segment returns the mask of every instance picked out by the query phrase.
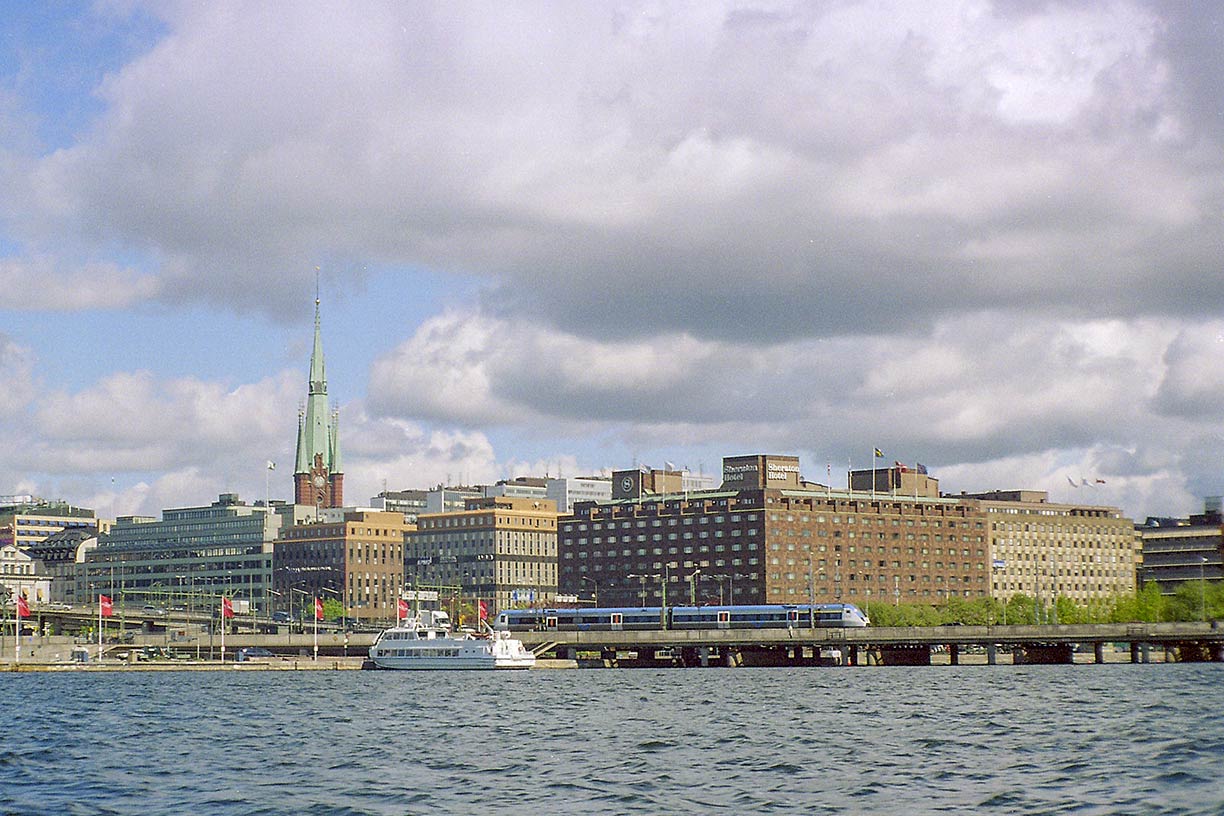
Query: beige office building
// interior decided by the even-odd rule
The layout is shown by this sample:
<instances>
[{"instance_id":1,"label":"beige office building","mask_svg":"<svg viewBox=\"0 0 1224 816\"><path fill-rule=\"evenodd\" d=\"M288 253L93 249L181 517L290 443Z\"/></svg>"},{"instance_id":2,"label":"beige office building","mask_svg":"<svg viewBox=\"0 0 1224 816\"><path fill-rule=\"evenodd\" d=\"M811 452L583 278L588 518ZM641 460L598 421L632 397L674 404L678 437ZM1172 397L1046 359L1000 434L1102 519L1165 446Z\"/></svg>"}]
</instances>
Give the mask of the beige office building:
<instances>
[{"instance_id":1,"label":"beige office building","mask_svg":"<svg viewBox=\"0 0 1224 816\"><path fill-rule=\"evenodd\" d=\"M1116 507L1049 503L1046 491L1014 490L967 495L962 498L978 500L989 520L992 596L1003 601L1017 594L1043 599L1061 596L1082 603L1135 592L1136 572L1142 556L1141 542L1135 531L1133 522Z\"/></svg>"},{"instance_id":2,"label":"beige office building","mask_svg":"<svg viewBox=\"0 0 1224 816\"><path fill-rule=\"evenodd\" d=\"M499 496L469 499L464 510L418 516L418 529L405 537L404 578L416 587L454 587L465 600L479 598L492 602L491 612L510 606L553 602L557 591L557 506L552 500Z\"/></svg>"}]
</instances>

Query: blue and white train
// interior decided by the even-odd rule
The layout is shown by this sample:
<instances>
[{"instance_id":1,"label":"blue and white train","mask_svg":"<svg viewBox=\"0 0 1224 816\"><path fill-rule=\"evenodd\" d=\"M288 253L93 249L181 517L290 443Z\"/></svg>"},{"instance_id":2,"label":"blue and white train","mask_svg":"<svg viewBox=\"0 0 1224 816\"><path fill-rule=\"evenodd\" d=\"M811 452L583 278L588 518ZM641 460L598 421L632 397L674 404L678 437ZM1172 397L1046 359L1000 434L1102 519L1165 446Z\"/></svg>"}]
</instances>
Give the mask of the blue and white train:
<instances>
[{"instance_id":1,"label":"blue and white train","mask_svg":"<svg viewBox=\"0 0 1224 816\"><path fill-rule=\"evenodd\" d=\"M494 622L494 630L517 632L530 631L602 631L682 629L806 628L811 626L822 627L865 627L871 622L860 609L850 604L792 605L700 606L597 608L513 609L501 611Z\"/></svg>"}]
</instances>

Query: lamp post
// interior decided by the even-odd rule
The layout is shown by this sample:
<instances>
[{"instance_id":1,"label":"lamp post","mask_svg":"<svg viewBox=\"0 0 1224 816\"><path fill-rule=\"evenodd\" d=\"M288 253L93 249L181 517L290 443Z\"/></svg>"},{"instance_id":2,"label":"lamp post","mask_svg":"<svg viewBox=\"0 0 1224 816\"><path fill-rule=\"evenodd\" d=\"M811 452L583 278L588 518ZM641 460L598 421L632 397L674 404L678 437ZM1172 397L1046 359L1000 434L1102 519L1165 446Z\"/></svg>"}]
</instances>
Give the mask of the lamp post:
<instances>
[{"instance_id":1,"label":"lamp post","mask_svg":"<svg viewBox=\"0 0 1224 816\"><path fill-rule=\"evenodd\" d=\"M591 583L593 587L593 606L598 607L599 603L598 599L599 585L597 581L587 576L580 576L580 581L585 581Z\"/></svg>"},{"instance_id":2,"label":"lamp post","mask_svg":"<svg viewBox=\"0 0 1224 816\"><path fill-rule=\"evenodd\" d=\"M721 607L724 603L724 592L723 583L727 578L728 576L722 574L714 575L713 574L708 576L710 578L718 582L719 590L719 604Z\"/></svg>"},{"instance_id":3,"label":"lamp post","mask_svg":"<svg viewBox=\"0 0 1224 816\"><path fill-rule=\"evenodd\" d=\"M664 562L664 569L661 598L662 608L662 627L666 630L667 612L667 585L670 579L670 562Z\"/></svg>"},{"instance_id":4,"label":"lamp post","mask_svg":"<svg viewBox=\"0 0 1224 816\"><path fill-rule=\"evenodd\" d=\"M689 575L690 593L690 606L696 606L696 587L697 579L702 573L701 569L696 569Z\"/></svg>"},{"instance_id":5,"label":"lamp post","mask_svg":"<svg viewBox=\"0 0 1224 816\"><path fill-rule=\"evenodd\" d=\"M297 593L307 597L311 597L311 594L305 590L299 589L296 587L290 587L290 606L292 606L292 594ZM315 619L315 658L317 661L317 616ZM304 612L306 602L304 597L302 604L302 611ZM290 628L292 629L292 624Z\"/></svg>"},{"instance_id":6,"label":"lamp post","mask_svg":"<svg viewBox=\"0 0 1224 816\"><path fill-rule=\"evenodd\" d=\"M646 586L646 582L650 576L643 574L627 574L626 578L632 579L635 578L640 580L640 605L645 608L646 605L646 597L647 593Z\"/></svg>"},{"instance_id":7,"label":"lamp post","mask_svg":"<svg viewBox=\"0 0 1224 816\"><path fill-rule=\"evenodd\" d=\"M347 608L342 618L342 628L344 647L344 656L347 657L347 646L348 642L347 623ZM341 598L341 593L332 588L326 587L320 587L320 591L330 594L337 598ZM317 662L318 645L317 640L318 617L316 613L315 624L315 633L314 658Z\"/></svg>"},{"instance_id":8,"label":"lamp post","mask_svg":"<svg viewBox=\"0 0 1224 816\"><path fill-rule=\"evenodd\" d=\"M1204 556L1200 556L1199 562L1200 580L1200 619L1205 622L1206 618L1205 591L1205 565L1208 559Z\"/></svg>"}]
</instances>

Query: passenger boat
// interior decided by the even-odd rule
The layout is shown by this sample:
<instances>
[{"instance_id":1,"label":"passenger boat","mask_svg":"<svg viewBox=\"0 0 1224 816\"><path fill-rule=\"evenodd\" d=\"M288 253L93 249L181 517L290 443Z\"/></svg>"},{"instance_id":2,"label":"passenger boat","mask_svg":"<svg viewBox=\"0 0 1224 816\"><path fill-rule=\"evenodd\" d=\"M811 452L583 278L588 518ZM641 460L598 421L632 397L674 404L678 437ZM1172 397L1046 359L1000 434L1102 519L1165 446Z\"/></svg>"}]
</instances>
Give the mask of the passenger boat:
<instances>
[{"instance_id":1,"label":"passenger boat","mask_svg":"<svg viewBox=\"0 0 1224 816\"><path fill-rule=\"evenodd\" d=\"M440 611L422 610L417 616L381 633L369 651L369 658L377 669L412 670L464 670L529 669L535 665L536 657L518 640L513 638L509 632L488 632L485 636L472 632L452 633L448 614Z\"/></svg>"}]
</instances>

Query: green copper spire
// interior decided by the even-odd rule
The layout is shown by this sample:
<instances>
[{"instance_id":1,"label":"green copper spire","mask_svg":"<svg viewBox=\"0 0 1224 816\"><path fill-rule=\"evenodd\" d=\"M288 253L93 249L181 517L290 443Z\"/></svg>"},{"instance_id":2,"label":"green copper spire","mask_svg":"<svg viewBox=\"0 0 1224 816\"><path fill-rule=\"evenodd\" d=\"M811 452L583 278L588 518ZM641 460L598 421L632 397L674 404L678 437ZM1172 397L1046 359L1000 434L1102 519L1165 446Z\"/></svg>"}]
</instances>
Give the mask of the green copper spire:
<instances>
[{"instance_id":1,"label":"green copper spire","mask_svg":"<svg viewBox=\"0 0 1224 816\"><path fill-rule=\"evenodd\" d=\"M321 463L328 473L340 473L339 448L336 432L338 418L329 410L324 358L321 335L320 300L317 295L316 300L314 336L310 366L308 394L304 413L300 413L295 473L310 473L321 459Z\"/></svg>"}]
</instances>

